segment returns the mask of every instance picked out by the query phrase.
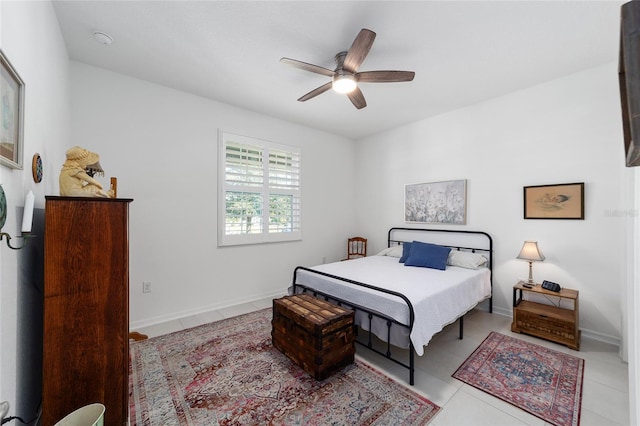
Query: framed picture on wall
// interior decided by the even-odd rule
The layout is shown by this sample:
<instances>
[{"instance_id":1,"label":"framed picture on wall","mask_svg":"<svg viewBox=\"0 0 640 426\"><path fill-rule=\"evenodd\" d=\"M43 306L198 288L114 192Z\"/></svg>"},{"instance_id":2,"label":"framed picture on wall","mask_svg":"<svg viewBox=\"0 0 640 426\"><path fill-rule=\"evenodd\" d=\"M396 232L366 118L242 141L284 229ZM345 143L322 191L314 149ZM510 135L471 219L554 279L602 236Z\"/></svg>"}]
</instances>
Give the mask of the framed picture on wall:
<instances>
[{"instance_id":1,"label":"framed picture on wall","mask_svg":"<svg viewBox=\"0 0 640 426\"><path fill-rule=\"evenodd\" d=\"M584 219L584 183L570 183L563 184L532 186L524 187L524 219Z\"/></svg>"},{"instance_id":2,"label":"framed picture on wall","mask_svg":"<svg viewBox=\"0 0 640 426\"><path fill-rule=\"evenodd\" d=\"M22 169L23 165L23 139L24 117L24 82L0 49L0 163L9 167L18 169Z\"/></svg>"},{"instance_id":3,"label":"framed picture on wall","mask_svg":"<svg viewBox=\"0 0 640 426\"><path fill-rule=\"evenodd\" d=\"M405 195L404 199L405 207L405 222L430 223L461 224L466 224L466 180L451 180L438 182L411 184L405 185Z\"/></svg>"}]
</instances>

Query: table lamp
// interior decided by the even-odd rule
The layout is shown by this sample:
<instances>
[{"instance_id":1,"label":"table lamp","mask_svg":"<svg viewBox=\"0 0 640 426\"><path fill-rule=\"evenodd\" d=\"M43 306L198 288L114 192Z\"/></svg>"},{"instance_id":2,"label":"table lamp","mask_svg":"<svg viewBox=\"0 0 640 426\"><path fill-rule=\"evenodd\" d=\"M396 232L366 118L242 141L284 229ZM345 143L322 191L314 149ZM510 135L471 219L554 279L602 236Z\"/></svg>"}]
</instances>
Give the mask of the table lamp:
<instances>
[{"instance_id":1,"label":"table lamp","mask_svg":"<svg viewBox=\"0 0 640 426\"><path fill-rule=\"evenodd\" d=\"M543 261L545 258L539 249L536 241L525 241L523 246L520 252L516 258L526 260L529 262L529 271L528 284L534 284L532 276L532 265L533 261Z\"/></svg>"}]
</instances>

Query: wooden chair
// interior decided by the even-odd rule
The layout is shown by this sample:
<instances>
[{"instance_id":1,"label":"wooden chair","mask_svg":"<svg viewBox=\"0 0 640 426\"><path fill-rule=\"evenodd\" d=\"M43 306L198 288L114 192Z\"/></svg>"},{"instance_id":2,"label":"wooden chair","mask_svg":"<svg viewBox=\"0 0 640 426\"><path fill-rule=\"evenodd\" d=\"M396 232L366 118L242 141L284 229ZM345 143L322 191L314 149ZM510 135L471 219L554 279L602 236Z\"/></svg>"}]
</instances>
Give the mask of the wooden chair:
<instances>
[{"instance_id":1,"label":"wooden chair","mask_svg":"<svg viewBox=\"0 0 640 426\"><path fill-rule=\"evenodd\" d=\"M360 237L353 237L348 239L347 248L347 258L343 260L353 259L362 257L366 257L367 243L367 239Z\"/></svg>"}]
</instances>

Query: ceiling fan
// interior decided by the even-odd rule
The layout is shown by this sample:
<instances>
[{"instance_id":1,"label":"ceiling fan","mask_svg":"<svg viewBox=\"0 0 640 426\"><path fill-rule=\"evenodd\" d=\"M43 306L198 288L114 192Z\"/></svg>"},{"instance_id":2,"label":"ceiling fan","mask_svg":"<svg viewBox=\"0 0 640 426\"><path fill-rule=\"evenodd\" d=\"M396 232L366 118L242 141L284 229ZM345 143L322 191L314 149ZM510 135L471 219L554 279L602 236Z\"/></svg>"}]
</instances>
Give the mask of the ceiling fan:
<instances>
[{"instance_id":1,"label":"ceiling fan","mask_svg":"<svg viewBox=\"0 0 640 426\"><path fill-rule=\"evenodd\" d=\"M376 32L366 29L362 29L357 36L348 51L342 51L335 55L336 69L332 70L319 66L288 58L282 57L280 62L311 72L332 77L331 81L311 91L297 100L303 102L313 98L333 88L336 92L346 94L356 108L361 109L367 106L366 101L357 83L380 83L412 81L416 72L408 71L387 70L356 72L365 59L371 48L376 36Z\"/></svg>"}]
</instances>

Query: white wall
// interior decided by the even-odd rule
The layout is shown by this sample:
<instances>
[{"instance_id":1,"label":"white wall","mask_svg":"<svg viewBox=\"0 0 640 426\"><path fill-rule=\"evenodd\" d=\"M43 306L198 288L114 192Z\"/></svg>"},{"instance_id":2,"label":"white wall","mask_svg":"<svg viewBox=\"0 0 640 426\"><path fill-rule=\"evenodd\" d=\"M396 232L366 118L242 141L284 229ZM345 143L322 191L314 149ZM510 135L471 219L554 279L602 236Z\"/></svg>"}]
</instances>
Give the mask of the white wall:
<instances>
[{"instance_id":1,"label":"white wall","mask_svg":"<svg viewBox=\"0 0 640 426\"><path fill-rule=\"evenodd\" d=\"M638 402L640 394L640 315L638 311L640 304L640 264L637 260L640 253L640 197L637 192L640 188L640 171L637 166L628 170L627 174L629 179L628 192L630 194L627 213L627 245L627 288L622 294L623 299L621 305L626 321L623 325L623 335L626 339L622 348L622 355L629 363L629 382L630 424L635 425L640 424L640 406Z\"/></svg>"},{"instance_id":2,"label":"white wall","mask_svg":"<svg viewBox=\"0 0 640 426\"><path fill-rule=\"evenodd\" d=\"M44 195L52 193L57 187L61 148L68 140L69 89L68 84L68 57L51 2L22 2L0 1L0 47L24 81L25 87L24 170L14 170L0 165L0 180L8 200L8 212L7 223L3 231L8 232L13 236L21 227L20 211L24 205L24 196L29 189L33 190L36 199L35 207L42 210L44 204ZM32 310L41 313L41 282L29 281L26 276L32 268L24 262L29 250L14 251L9 249L3 240L0 244L0 401L8 400L11 405L10 415L17 415L29 420L34 416L40 398L39 375L41 366L30 358L38 355L39 349L31 344L41 342L41 325L29 323L39 321L39 317L27 314ZM31 160L36 152L40 153L44 161L44 178L41 184L35 184L31 176ZM29 247L37 247L42 245L44 235L39 235ZM21 240L12 238L12 243L19 245Z\"/></svg>"},{"instance_id":3,"label":"white wall","mask_svg":"<svg viewBox=\"0 0 640 426\"><path fill-rule=\"evenodd\" d=\"M494 306L497 312L511 315L512 287L518 279L528 277L527 262L515 259L524 241L528 239L537 240L547 260L534 264L534 280L547 279L580 291L580 324L583 334L619 344L621 333L620 295L625 265L625 216L617 214L627 206L623 199L624 161L616 64L609 64L443 115L421 121L357 141L358 173L358 232L370 238L373 252L386 245L386 230L391 226L403 225L403 184L467 178L467 225L458 228L487 231L492 235L496 251L494 275ZM585 220L523 220L523 186L573 182L585 182Z\"/></svg>"},{"instance_id":4,"label":"white wall","mask_svg":"<svg viewBox=\"0 0 640 426\"><path fill-rule=\"evenodd\" d=\"M351 140L297 125L76 62L71 62L72 137L68 145L77 144L100 154L105 176L102 180L107 185L110 176L118 177L118 197L135 199L130 208L130 316L133 327L269 296L283 294L290 283L295 265L309 265L338 260L346 252L346 240L354 229L355 166L355 145ZM303 168L302 172L303 240L296 242L217 248L217 137L219 129L302 148ZM142 294L142 281L152 282L152 293Z\"/></svg>"}]
</instances>

